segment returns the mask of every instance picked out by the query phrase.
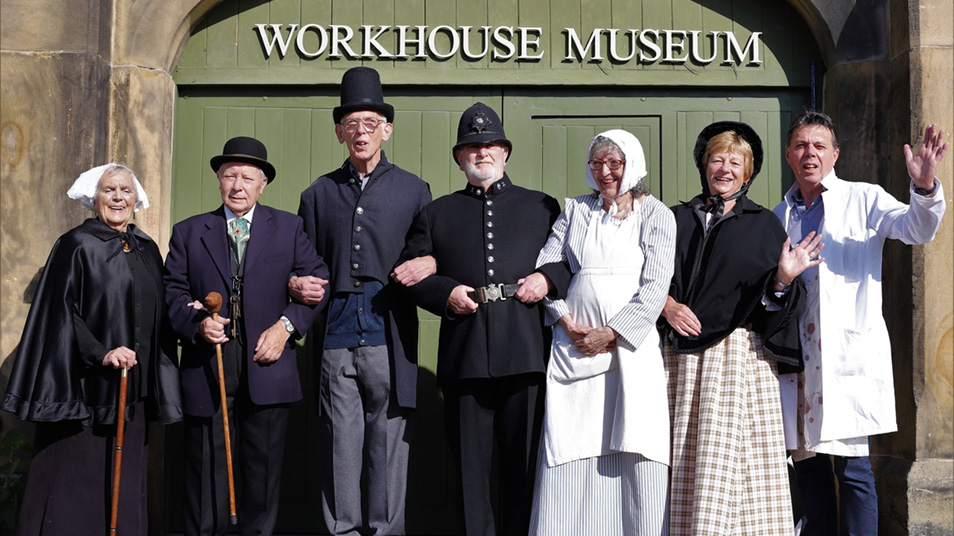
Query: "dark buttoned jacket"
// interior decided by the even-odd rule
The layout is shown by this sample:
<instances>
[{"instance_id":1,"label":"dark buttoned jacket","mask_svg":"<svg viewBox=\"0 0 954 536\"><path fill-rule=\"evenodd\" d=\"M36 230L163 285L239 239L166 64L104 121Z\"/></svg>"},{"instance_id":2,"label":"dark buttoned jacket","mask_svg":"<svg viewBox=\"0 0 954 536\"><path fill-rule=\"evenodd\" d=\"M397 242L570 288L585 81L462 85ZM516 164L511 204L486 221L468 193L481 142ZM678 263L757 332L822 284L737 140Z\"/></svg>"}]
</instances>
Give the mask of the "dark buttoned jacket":
<instances>
[{"instance_id":1,"label":"dark buttoned jacket","mask_svg":"<svg viewBox=\"0 0 954 536\"><path fill-rule=\"evenodd\" d=\"M544 327L542 305L526 305L514 298L479 305L477 313L469 315L455 315L447 309L447 301L453 289L462 284L477 288L492 284L512 284L534 272L537 257L560 211L559 202L546 194L513 185L506 175L486 191L473 185L438 199L425 207L414 221L401 260L432 254L438 262L438 272L406 290L420 306L442 318L438 354L438 381L443 382L477 378L492 378L545 371L550 342L549 329ZM569 272L564 264L553 264L538 269L550 278L557 290L552 295L559 298L568 286Z\"/></svg>"},{"instance_id":2,"label":"dark buttoned jacket","mask_svg":"<svg viewBox=\"0 0 954 536\"><path fill-rule=\"evenodd\" d=\"M303 219L305 233L329 265L331 273L330 287L335 297L343 293L363 292L364 284L371 279L386 285L382 291L387 310L380 313L386 317L386 339L393 368L392 385L396 386L398 404L403 407L414 408L416 403L418 325L416 308L397 288L389 276L404 246L407 232L415 216L432 199L428 184L415 175L390 163L382 151L381 159L362 190L359 178L354 175L348 160L339 168L319 178L301 194L299 216ZM317 324L323 330L327 319L322 317Z\"/></svg>"},{"instance_id":3,"label":"dark buttoned jacket","mask_svg":"<svg viewBox=\"0 0 954 536\"><path fill-rule=\"evenodd\" d=\"M296 215L258 204L255 211L244 261L242 316L246 337L245 351L248 391L253 404L265 405L294 402L302 398L293 338L289 338L278 360L265 366L252 361L258 337L284 314L301 334L308 330L328 300L324 300L316 306L308 306L290 301L287 291L289 275L293 273L328 278L328 270L324 262L315 252L302 230L302 221ZM202 300L212 290L223 296L223 316L229 316L228 306L231 293L230 253L224 208L220 206L217 210L186 219L173 227L164 278L166 303L171 324L183 345L180 367L184 410L188 416L211 417L220 403L214 346L198 336L198 325L210 313L194 309L188 304L194 300Z\"/></svg>"}]
</instances>

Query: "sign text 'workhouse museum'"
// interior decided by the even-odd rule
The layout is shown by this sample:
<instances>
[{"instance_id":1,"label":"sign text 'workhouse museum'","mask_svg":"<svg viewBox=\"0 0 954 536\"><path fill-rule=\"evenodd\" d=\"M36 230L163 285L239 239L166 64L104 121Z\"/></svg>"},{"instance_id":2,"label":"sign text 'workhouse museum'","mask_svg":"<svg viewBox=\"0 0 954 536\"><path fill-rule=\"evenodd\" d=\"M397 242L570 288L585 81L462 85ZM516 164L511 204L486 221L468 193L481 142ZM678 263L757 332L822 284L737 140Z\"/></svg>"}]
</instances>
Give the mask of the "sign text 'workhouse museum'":
<instances>
[{"instance_id":1,"label":"sign text 'workhouse museum'","mask_svg":"<svg viewBox=\"0 0 954 536\"><path fill-rule=\"evenodd\" d=\"M278 24L254 24L266 58L276 53L283 59L291 50L303 58L314 59L325 55L329 58L364 59L426 59L446 61L457 56L470 62L489 58L496 62L516 61L533 62L542 60L547 53L542 44L543 29L538 27L488 26L450 26L362 25L356 30L348 25ZM596 28L587 36L581 36L574 28L563 28L564 44L561 54L564 62L596 62L607 60L616 63L636 62L642 64L664 63L705 65L717 61L723 65L761 65L759 41L763 32L753 32L741 44L733 31L711 31L663 29L634 29Z\"/></svg>"}]
</instances>

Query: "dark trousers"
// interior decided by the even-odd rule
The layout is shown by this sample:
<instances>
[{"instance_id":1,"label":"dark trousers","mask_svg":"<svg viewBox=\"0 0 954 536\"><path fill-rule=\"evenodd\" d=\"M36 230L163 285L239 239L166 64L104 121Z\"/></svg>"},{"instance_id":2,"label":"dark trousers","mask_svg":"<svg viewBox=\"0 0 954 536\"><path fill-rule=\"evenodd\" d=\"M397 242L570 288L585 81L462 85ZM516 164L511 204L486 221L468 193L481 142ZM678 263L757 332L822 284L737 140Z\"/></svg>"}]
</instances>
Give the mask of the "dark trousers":
<instances>
[{"instance_id":1,"label":"dark trousers","mask_svg":"<svg viewBox=\"0 0 954 536\"><path fill-rule=\"evenodd\" d=\"M801 536L837 536L840 527L840 536L876 536L878 531L878 509L874 477L868 456L848 457L821 454L795 463L795 467L805 522ZM837 498L835 484L836 478L838 485Z\"/></svg>"},{"instance_id":2,"label":"dark trousers","mask_svg":"<svg viewBox=\"0 0 954 536\"><path fill-rule=\"evenodd\" d=\"M223 362L236 488L242 491L236 502L242 535L272 535L276 523L279 504L279 492L288 416L288 405L257 406L249 398L247 380L244 374L244 352L238 341L231 341L223 346ZM229 499L224 431L221 406L213 417L186 417L184 431L185 438L184 503L184 533L188 536L224 535L228 527Z\"/></svg>"},{"instance_id":3,"label":"dark trousers","mask_svg":"<svg viewBox=\"0 0 954 536\"><path fill-rule=\"evenodd\" d=\"M445 402L445 415L448 440L458 473L460 485L458 498L461 533L467 536L495 536L496 530L491 494L491 465L495 437L498 448L499 472L499 506L501 535L509 536L528 534L536 460L543 410L543 374L525 374L501 378L464 380L442 384Z\"/></svg>"}]
</instances>

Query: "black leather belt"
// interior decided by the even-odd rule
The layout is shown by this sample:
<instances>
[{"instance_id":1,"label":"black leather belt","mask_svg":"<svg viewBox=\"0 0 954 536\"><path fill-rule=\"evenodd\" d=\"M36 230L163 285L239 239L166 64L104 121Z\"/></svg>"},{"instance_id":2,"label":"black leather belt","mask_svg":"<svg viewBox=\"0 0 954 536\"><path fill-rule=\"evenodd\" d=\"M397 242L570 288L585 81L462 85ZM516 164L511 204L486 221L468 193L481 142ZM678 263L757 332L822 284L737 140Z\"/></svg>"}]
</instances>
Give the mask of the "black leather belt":
<instances>
[{"instance_id":1,"label":"black leather belt","mask_svg":"<svg viewBox=\"0 0 954 536\"><path fill-rule=\"evenodd\" d=\"M501 300L513 297L517 292L521 285L517 284L496 284L477 288L472 292L468 292L468 296L474 301L480 304Z\"/></svg>"}]
</instances>

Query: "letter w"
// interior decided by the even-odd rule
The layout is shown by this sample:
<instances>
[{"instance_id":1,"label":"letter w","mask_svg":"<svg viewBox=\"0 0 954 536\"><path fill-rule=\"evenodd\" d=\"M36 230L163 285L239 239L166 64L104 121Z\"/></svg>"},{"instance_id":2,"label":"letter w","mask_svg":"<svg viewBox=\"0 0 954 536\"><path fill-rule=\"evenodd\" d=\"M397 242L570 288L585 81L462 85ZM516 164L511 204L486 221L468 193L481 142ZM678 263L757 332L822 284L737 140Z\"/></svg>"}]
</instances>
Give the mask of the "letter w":
<instances>
[{"instance_id":1,"label":"letter w","mask_svg":"<svg viewBox=\"0 0 954 536\"><path fill-rule=\"evenodd\" d=\"M255 24L263 48L265 52L266 59L270 57L274 49L275 44L278 43L280 57L283 59L286 55L291 42L299 24L293 24L289 25L289 31L287 39L281 41L281 32L282 24ZM269 36L265 26L270 26L273 34Z\"/></svg>"}]
</instances>

